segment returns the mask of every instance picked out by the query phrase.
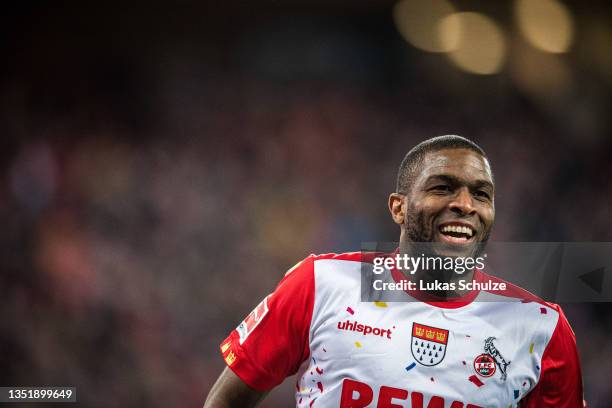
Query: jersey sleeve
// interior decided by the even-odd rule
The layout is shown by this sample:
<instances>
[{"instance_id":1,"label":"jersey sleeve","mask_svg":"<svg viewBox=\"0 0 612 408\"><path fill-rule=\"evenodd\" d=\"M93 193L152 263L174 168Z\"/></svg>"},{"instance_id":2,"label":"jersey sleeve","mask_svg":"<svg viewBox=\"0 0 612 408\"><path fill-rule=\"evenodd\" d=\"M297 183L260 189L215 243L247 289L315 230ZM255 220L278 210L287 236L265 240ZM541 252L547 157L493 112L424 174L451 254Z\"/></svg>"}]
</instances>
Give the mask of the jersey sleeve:
<instances>
[{"instance_id":1,"label":"jersey sleeve","mask_svg":"<svg viewBox=\"0 0 612 408\"><path fill-rule=\"evenodd\" d=\"M560 408L580 408L584 407L581 372L575 336L561 308L556 306L559 313L559 318L551 339L542 356L540 381L521 403L520 407L535 408L555 407Z\"/></svg>"},{"instance_id":2,"label":"jersey sleeve","mask_svg":"<svg viewBox=\"0 0 612 408\"><path fill-rule=\"evenodd\" d=\"M309 334L314 302L314 261L311 255L288 271L273 293L264 298L260 303L221 344L221 352L228 367L250 387L262 391L266 391L281 383L285 378L297 372L302 362L309 358Z\"/></svg>"}]
</instances>

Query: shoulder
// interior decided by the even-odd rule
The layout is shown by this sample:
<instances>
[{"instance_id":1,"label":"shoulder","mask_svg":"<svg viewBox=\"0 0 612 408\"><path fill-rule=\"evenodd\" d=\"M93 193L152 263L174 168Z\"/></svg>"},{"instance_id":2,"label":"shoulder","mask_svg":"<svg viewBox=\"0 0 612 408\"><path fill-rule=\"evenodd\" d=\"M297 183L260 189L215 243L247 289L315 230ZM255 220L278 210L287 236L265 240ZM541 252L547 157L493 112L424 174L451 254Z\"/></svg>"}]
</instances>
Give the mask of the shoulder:
<instances>
[{"instance_id":1,"label":"shoulder","mask_svg":"<svg viewBox=\"0 0 612 408\"><path fill-rule=\"evenodd\" d=\"M331 269L340 269L345 268L354 269L355 263L360 264L362 263L371 264L376 256L382 256L385 254L373 252L349 252L345 253L336 253L312 254L300 261L292 267L285 273L285 277L292 275L298 275L311 274L317 266L325 265L332 265L336 268Z\"/></svg>"},{"instance_id":2,"label":"shoulder","mask_svg":"<svg viewBox=\"0 0 612 408\"><path fill-rule=\"evenodd\" d=\"M346 253L336 253L312 254L307 257L288 270L285 275L279 286L291 286L298 285L304 287L312 288L318 298L337 295L341 292L360 293L359 289L361 284L362 268L365 265L371 264L378 253L362 252L350 252Z\"/></svg>"},{"instance_id":3,"label":"shoulder","mask_svg":"<svg viewBox=\"0 0 612 408\"><path fill-rule=\"evenodd\" d=\"M554 336L560 336L573 335L569 324L560 306L554 303L546 301L525 289L517 285L496 277L481 272L480 281L496 283L500 284L496 289L483 291L478 297L482 306L492 310L496 320L508 323L517 330L517 335L530 343L539 344L546 347Z\"/></svg>"},{"instance_id":4,"label":"shoulder","mask_svg":"<svg viewBox=\"0 0 612 408\"><path fill-rule=\"evenodd\" d=\"M372 263L375 257L379 256L383 256L386 254L375 252L349 252L345 253L331 253L316 255L311 255L315 261L324 260L330 260L352 262L368 263Z\"/></svg>"},{"instance_id":5,"label":"shoulder","mask_svg":"<svg viewBox=\"0 0 612 408\"><path fill-rule=\"evenodd\" d=\"M480 275L479 280L482 282L489 282L496 283L495 289L485 291L490 295L501 298L498 300L513 301L524 305L532 303L535 304L539 307L542 314L552 313L555 314L559 314L561 310L560 306L554 303L545 301L536 295L521 287L498 277L493 276L480 271Z\"/></svg>"}]
</instances>

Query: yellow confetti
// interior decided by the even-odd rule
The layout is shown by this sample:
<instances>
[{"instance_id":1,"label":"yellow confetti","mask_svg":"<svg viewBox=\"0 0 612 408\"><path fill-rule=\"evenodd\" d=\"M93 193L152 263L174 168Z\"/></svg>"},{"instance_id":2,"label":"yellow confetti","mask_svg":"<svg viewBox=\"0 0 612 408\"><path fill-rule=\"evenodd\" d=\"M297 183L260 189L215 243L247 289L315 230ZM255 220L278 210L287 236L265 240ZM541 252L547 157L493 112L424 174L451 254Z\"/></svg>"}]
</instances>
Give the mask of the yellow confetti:
<instances>
[{"instance_id":1,"label":"yellow confetti","mask_svg":"<svg viewBox=\"0 0 612 408\"><path fill-rule=\"evenodd\" d=\"M359 348L363 347L362 346L361 343L357 341L356 343L355 341L355 346Z\"/></svg>"},{"instance_id":2,"label":"yellow confetti","mask_svg":"<svg viewBox=\"0 0 612 408\"><path fill-rule=\"evenodd\" d=\"M530 346L530 354L533 353L534 345L534 343L531 343Z\"/></svg>"},{"instance_id":3,"label":"yellow confetti","mask_svg":"<svg viewBox=\"0 0 612 408\"><path fill-rule=\"evenodd\" d=\"M387 303L385 302L379 301L375 301L377 302L374 302L376 306L381 308L385 308L387 307Z\"/></svg>"},{"instance_id":4,"label":"yellow confetti","mask_svg":"<svg viewBox=\"0 0 612 408\"><path fill-rule=\"evenodd\" d=\"M225 360L228 366L231 366L235 360L237 358L232 350L225 358Z\"/></svg>"},{"instance_id":5,"label":"yellow confetti","mask_svg":"<svg viewBox=\"0 0 612 408\"><path fill-rule=\"evenodd\" d=\"M231 343L229 342L226 343L221 346L221 352L224 353L227 351L230 346Z\"/></svg>"}]
</instances>

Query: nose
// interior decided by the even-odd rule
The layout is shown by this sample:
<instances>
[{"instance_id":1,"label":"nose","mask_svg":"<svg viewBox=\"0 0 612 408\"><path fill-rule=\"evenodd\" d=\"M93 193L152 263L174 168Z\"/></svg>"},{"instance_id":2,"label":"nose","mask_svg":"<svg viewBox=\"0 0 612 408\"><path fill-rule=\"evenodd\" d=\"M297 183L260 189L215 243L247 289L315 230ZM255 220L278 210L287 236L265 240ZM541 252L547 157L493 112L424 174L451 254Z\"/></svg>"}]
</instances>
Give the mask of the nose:
<instances>
[{"instance_id":1,"label":"nose","mask_svg":"<svg viewBox=\"0 0 612 408\"><path fill-rule=\"evenodd\" d=\"M465 187L458 190L452 201L449 203L449 207L452 211L461 215L469 215L475 213L475 208L473 205L473 199L471 194L468 189Z\"/></svg>"}]
</instances>

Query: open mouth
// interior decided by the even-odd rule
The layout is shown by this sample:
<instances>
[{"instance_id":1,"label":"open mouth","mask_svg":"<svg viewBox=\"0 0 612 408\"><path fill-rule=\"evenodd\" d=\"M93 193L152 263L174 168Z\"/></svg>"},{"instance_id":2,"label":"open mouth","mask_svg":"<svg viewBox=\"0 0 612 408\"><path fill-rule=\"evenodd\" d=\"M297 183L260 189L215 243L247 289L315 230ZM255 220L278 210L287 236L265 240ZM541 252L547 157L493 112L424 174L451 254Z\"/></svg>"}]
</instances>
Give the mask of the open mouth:
<instances>
[{"instance_id":1,"label":"open mouth","mask_svg":"<svg viewBox=\"0 0 612 408\"><path fill-rule=\"evenodd\" d=\"M457 223L451 223L442 225L438 229L441 237L441 241L456 244L462 244L471 242L474 238L476 231L470 226L465 224Z\"/></svg>"}]
</instances>

